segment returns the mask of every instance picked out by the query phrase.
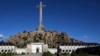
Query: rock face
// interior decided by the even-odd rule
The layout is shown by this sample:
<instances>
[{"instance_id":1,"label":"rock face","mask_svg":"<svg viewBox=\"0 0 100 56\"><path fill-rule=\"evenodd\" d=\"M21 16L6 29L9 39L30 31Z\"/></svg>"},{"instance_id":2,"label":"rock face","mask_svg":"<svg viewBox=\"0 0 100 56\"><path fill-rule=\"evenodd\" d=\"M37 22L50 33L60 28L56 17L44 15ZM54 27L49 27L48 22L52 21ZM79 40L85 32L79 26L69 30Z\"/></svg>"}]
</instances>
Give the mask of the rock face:
<instances>
[{"instance_id":1,"label":"rock face","mask_svg":"<svg viewBox=\"0 0 100 56\"><path fill-rule=\"evenodd\" d=\"M70 38L69 37L65 32L62 32L60 33L56 31L51 30L53 31L41 32L25 32L27 31L20 32L16 35L11 36L4 42L9 42L14 44L16 46L20 48L26 47L26 45L32 42L45 42L43 43L48 44L49 47L53 47L53 48L57 47L58 41L60 44L65 43L81 43L81 41Z\"/></svg>"}]
</instances>

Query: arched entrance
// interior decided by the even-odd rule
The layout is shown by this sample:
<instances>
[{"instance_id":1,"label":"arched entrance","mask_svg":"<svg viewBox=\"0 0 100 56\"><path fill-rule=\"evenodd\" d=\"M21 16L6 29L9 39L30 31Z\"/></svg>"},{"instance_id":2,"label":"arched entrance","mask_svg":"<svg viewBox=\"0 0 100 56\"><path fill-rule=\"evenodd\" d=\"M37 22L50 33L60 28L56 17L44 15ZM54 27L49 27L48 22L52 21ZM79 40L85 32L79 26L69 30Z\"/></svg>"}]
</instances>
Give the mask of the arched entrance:
<instances>
[{"instance_id":1,"label":"arched entrance","mask_svg":"<svg viewBox=\"0 0 100 56\"><path fill-rule=\"evenodd\" d=\"M36 53L39 53L39 48L37 48L36 51Z\"/></svg>"}]
</instances>

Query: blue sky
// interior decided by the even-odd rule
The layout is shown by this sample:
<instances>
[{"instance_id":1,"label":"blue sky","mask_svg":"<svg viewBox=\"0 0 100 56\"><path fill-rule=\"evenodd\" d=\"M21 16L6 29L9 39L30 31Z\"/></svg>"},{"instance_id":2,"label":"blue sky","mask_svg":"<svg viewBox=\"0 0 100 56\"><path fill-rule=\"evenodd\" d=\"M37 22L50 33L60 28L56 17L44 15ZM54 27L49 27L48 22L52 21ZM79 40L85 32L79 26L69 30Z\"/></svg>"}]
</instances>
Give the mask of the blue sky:
<instances>
[{"instance_id":1,"label":"blue sky","mask_svg":"<svg viewBox=\"0 0 100 56\"><path fill-rule=\"evenodd\" d=\"M44 26L47 31L50 30L56 30L60 32L66 32L70 37L81 40L81 41L92 42L96 42L100 43L100 1L98 0L41 0L46 6L47 7L43 8L43 22ZM0 37L3 37L1 38L0 39L1 40L8 38L9 36L17 34L19 32L21 32L25 30L28 31L36 31L36 28L38 24L39 16L39 9L35 6L39 4L40 0L0 0Z\"/></svg>"}]
</instances>

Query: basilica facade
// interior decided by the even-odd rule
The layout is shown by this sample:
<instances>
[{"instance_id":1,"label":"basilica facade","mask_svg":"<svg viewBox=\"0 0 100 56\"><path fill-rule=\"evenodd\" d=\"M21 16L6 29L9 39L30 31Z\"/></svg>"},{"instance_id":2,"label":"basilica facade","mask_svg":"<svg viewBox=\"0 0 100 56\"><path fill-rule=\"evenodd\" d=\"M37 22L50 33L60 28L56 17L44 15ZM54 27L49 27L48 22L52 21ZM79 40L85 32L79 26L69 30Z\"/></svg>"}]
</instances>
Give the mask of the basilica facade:
<instances>
[{"instance_id":1,"label":"basilica facade","mask_svg":"<svg viewBox=\"0 0 100 56\"><path fill-rule=\"evenodd\" d=\"M26 48L18 48L12 44L10 43L5 43L1 42L0 45L0 53L10 53L23 54L23 53L26 54L32 54L41 53L41 54L45 52L49 52L48 51L53 54L57 53L58 49L57 51L57 48L48 48L48 44L45 44L40 42L36 42L29 44L28 43ZM96 43L65 43L60 45L59 44L60 49L60 53L67 53L71 54L73 52L71 51L76 51L77 49L82 48L93 47L100 46L100 44Z\"/></svg>"}]
</instances>

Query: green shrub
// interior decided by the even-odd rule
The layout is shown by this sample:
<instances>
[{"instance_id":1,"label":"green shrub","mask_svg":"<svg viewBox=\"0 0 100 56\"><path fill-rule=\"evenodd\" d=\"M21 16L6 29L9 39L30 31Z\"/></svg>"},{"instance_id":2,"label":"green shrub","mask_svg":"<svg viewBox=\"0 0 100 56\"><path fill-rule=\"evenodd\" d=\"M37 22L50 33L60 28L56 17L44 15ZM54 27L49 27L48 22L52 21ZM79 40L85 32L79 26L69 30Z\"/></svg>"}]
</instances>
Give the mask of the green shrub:
<instances>
[{"instance_id":1,"label":"green shrub","mask_svg":"<svg viewBox=\"0 0 100 56\"><path fill-rule=\"evenodd\" d=\"M71 54L71 56L77 56L75 52L73 51Z\"/></svg>"},{"instance_id":2,"label":"green shrub","mask_svg":"<svg viewBox=\"0 0 100 56\"><path fill-rule=\"evenodd\" d=\"M14 54L12 53L0 53L0 56L14 56Z\"/></svg>"},{"instance_id":3,"label":"green shrub","mask_svg":"<svg viewBox=\"0 0 100 56\"><path fill-rule=\"evenodd\" d=\"M73 51L71 54L71 56L88 56L90 55L86 52L81 51L77 54Z\"/></svg>"},{"instance_id":4,"label":"green shrub","mask_svg":"<svg viewBox=\"0 0 100 56\"><path fill-rule=\"evenodd\" d=\"M54 55L49 52L45 52L44 51L43 56L52 56Z\"/></svg>"},{"instance_id":5,"label":"green shrub","mask_svg":"<svg viewBox=\"0 0 100 56\"><path fill-rule=\"evenodd\" d=\"M69 55L69 53L61 53L61 55Z\"/></svg>"},{"instance_id":6,"label":"green shrub","mask_svg":"<svg viewBox=\"0 0 100 56\"><path fill-rule=\"evenodd\" d=\"M77 56L90 56L87 54L77 54Z\"/></svg>"}]
</instances>

